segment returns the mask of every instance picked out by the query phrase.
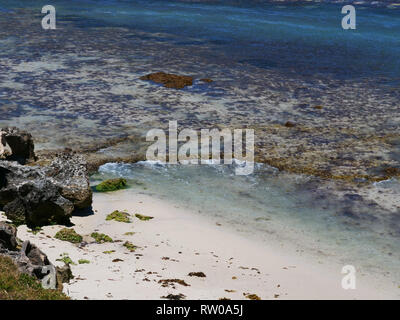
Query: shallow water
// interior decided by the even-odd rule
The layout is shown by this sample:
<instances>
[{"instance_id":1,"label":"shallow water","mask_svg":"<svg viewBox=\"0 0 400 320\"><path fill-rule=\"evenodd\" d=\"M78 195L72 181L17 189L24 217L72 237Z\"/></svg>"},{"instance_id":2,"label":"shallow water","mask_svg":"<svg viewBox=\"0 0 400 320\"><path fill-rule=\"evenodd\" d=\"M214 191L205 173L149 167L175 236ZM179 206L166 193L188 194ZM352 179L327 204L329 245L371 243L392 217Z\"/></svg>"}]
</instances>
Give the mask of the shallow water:
<instances>
[{"instance_id":1,"label":"shallow water","mask_svg":"<svg viewBox=\"0 0 400 320\"><path fill-rule=\"evenodd\" d=\"M381 209L359 195L349 191L342 197L318 188L319 181L310 177L302 176L285 175L273 168L259 164L252 176L235 176L234 166L196 165L187 166L165 165L149 162L140 162L135 164L124 164L110 163L102 166L97 174L91 177L93 186L104 179L119 177L127 177L132 192L140 192L168 200L187 208L192 211L209 217L244 234L264 241L293 246L298 250L307 254L320 255L337 263L354 265L363 272L388 277L395 282L400 280L399 268L400 254L400 231L399 218L396 213ZM396 180L380 183L376 188L389 187L400 195L400 183Z\"/></svg>"}]
</instances>

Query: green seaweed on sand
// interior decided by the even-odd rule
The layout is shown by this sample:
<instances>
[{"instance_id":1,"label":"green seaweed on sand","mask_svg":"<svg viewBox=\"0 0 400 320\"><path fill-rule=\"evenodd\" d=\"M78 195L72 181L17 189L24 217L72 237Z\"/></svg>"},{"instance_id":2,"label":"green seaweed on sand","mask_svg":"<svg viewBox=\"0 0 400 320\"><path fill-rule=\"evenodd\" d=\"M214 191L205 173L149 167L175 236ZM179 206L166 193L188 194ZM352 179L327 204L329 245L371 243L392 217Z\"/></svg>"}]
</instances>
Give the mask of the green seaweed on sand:
<instances>
[{"instance_id":1,"label":"green seaweed on sand","mask_svg":"<svg viewBox=\"0 0 400 320\"><path fill-rule=\"evenodd\" d=\"M103 233L101 233L93 232L92 234L91 232L91 237L98 243L113 242L112 238L107 235Z\"/></svg>"},{"instance_id":2,"label":"green seaweed on sand","mask_svg":"<svg viewBox=\"0 0 400 320\"><path fill-rule=\"evenodd\" d=\"M63 262L68 265L73 264L71 265L76 265L76 263L69 257L68 253L67 253L60 254L61 258L56 259L56 261L60 261Z\"/></svg>"},{"instance_id":3,"label":"green seaweed on sand","mask_svg":"<svg viewBox=\"0 0 400 320\"><path fill-rule=\"evenodd\" d=\"M147 221L153 219L154 217L142 215L140 214L135 214L135 217L142 221Z\"/></svg>"},{"instance_id":4,"label":"green seaweed on sand","mask_svg":"<svg viewBox=\"0 0 400 320\"><path fill-rule=\"evenodd\" d=\"M112 179L106 180L102 182L95 187L95 190L99 192L106 192L115 191L126 188L127 187L127 183L126 179L120 178L115 178L117 179Z\"/></svg>"},{"instance_id":5,"label":"green seaweed on sand","mask_svg":"<svg viewBox=\"0 0 400 320\"><path fill-rule=\"evenodd\" d=\"M138 247L133 244L129 241L127 241L122 245L132 252L134 252Z\"/></svg>"},{"instance_id":6,"label":"green seaweed on sand","mask_svg":"<svg viewBox=\"0 0 400 320\"><path fill-rule=\"evenodd\" d=\"M115 252L115 250L110 250L106 251L103 251L103 254L111 254Z\"/></svg>"},{"instance_id":7,"label":"green seaweed on sand","mask_svg":"<svg viewBox=\"0 0 400 320\"><path fill-rule=\"evenodd\" d=\"M82 242L82 236L77 233L75 233L77 232L73 229L64 228L60 230L55 234L55 238L63 241L67 241L73 243L78 243Z\"/></svg>"},{"instance_id":8,"label":"green seaweed on sand","mask_svg":"<svg viewBox=\"0 0 400 320\"><path fill-rule=\"evenodd\" d=\"M114 220L119 222L130 223L131 223L130 216L127 212L125 212L116 210L111 213L107 215L106 219L107 221Z\"/></svg>"},{"instance_id":9,"label":"green seaweed on sand","mask_svg":"<svg viewBox=\"0 0 400 320\"><path fill-rule=\"evenodd\" d=\"M127 232L125 233L124 234L124 235L129 236L131 236L135 234L135 232Z\"/></svg>"},{"instance_id":10,"label":"green seaweed on sand","mask_svg":"<svg viewBox=\"0 0 400 320\"><path fill-rule=\"evenodd\" d=\"M79 259L78 262L80 264L88 264L91 262L89 260L83 259Z\"/></svg>"}]
</instances>

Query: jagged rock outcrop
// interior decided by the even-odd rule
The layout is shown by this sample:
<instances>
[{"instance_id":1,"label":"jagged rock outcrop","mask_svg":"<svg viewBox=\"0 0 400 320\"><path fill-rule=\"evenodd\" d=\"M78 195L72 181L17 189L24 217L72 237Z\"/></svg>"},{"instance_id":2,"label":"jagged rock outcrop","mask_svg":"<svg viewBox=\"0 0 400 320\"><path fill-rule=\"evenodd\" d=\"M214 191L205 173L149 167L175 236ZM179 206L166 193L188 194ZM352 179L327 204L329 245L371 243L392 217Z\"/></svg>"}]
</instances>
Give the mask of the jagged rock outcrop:
<instances>
[{"instance_id":1,"label":"jagged rock outcrop","mask_svg":"<svg viewBox=\"0 0 400 320\"><path fill-rule=\"evenodd\" d=\"M69 264L65 264L64 266L60 267L56 267L57 275L57 281L58 285L61 285L63 283L69 283L74 277L72 273L72 271Z\"/></svg>"},{"instance_id":2,"label":"jagged rock outcrop","mask_svg":"<svg viewBox=\"0 0 400 320\"><path fill-rule=\"evenodd\" d=\"M32 136L28 132L20 130L17 128L13 127L9 128L0 129L0 159L15 161L19 162L21 164L25 164L30 162L35 161L34 144Z\"/></svg>"},{"instance_id":3,"label":"jagged rock outcrop","mask_svg":"<svg viewBox=\"0 0 400 320\"><path fill-rule=\"evenodd\" d=\"M46 255L33 244L28 241L23 242L20 249L19 248L17 236L17 231L15 227L5 222L0 222L0 254L8 256L14 261L20 271L35 277L41 279L47 274L42 272L42 268L45 266L50 266L51 264Z\"/></svg>"},{"instance_id":4,"label":"jagged rock outcrop","mask_svg":"<svg viewBox=\"0 0 400 320\"><path fill-rule=\"evenodd\" d=\"M46 254L41 251L37 246L27 241L23 242L19 247L19 241L17 238L17 231L15 227L5 222L0 222L0 255L5 255L12 259L18 268L20 272L24 273L37 278L39 280L45 277L52 278L49 282L52 284L51 288L55 290L55 287L62 287L62 282L67 282L72 275L70 268L67 266L63 268L55 268L53 264L49 260ZM69 278L65 276L66 271L69 276Z\"/></svg>"},{"instance_id":5,"label":"jagged rock outcrop","mask_svg":"<svg viewBox=\"0 0 400 320\"><path fill-rule=\"evenodd\" d=\"M75 209L83 209L91 206L92 202L92 191L91 191L88 173L87 163L83 156L71 153L72 152L65 152L59 154L49 166L44 168L45 173L52 183L60 188L62 196L72 202Z\"/></svg>"},{"instance_id":6,"label":"jagged rock outcrop","mask_svg":"<svg viewBox=\"0 0 400 320\"><path fill-rule=\"evenodd\" d=\"M17 224L26 224L31 227L53 224L67 224L74 210L88 208L92 203L92 193L89 182L87 164L83 156L76 154L69 150L56 154L47 166L35 166L33 162L28 165L24 164L35 160L34 147L32 136L28 133L15 128L0 129L0 160L0 181L0 209L4 211L8 218Z\"/></svg>"},{"instance_id":7,"label":"jagged rock outcrop","mask_svg":"<svg viewBox=\"0 0 400 320\"><path fill-rule=\"evenodd\" d=\"M0 206L8 218L17 224L26 224L31 227L55 223L60 224L67 223L74 209L73 203L61 195L61 188L52 182L52 180L46 177L45 171L41 167L31 166L23 166L15 162L4 161L0 161Z\"/></svg>"},{"instance_id":8,"label":"jagged rock outcrop","mask_svg":"<svg viewBox=\"0 0 400 320\"><path fill-rule=\"evenodd\" d=\"M92 202L92 192L90 188L88 174L87 175L86 163L82 156L71 153L62 153L53 160L50 165L44 167L38 166L24 166L15 162L7 161L0 161L0 206L8 218L18 224L25 223L30 226L41 226L55 223L60 224L64 224L68 223L73 211L79 209L90 207Z\"/></svg>"},{"instance_id":9,"label":"jagged rock outcrop","mask_svg":"<svg viewBox=\"0 0 400 320\"><path fill-rule=\"evenodd\" d=\"M10 224L8 224L4 222L0 222L0 248L6 249L9 250L16 250L17 246L18 245L16 236L17 232L17 231L16 227Z\"/></svg>"}]
</instances>

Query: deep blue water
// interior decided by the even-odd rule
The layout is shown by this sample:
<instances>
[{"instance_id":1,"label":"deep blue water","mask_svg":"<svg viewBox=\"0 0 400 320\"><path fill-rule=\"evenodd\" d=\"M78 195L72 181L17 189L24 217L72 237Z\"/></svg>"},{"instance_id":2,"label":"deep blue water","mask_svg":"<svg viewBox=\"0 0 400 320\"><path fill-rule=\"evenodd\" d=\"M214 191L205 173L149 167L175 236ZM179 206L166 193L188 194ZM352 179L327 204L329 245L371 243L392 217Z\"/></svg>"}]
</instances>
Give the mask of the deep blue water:
<instances>
[{"instance_id":1,"label":"deep blue water","mask_svg":"<svg viewBox=\"0 0 400 320\"><path fill-rule=\"evenodd\" d=\"M372 2L376 5L363 4L357 5L357 30L343 30L341 26L341 9L344 4L324 3L313 3L293 4L284 2L274 3L266 1L237 1L233 0L217 1L155 1L133 0L95 0L11 1L0 0L0 8L4 10L22 7L37 8L39 14L42 6L50 3L56 7L59 20L72 19L82 27L91 27L124 26L147 32L159 32L181 36L177 45L210 43L214 44L234 62L247 63L263 68L275 68L307 75L326 74L340 79L377 78L385 77L400 78L400 6L391 5L391 1Z\"/></svg>"}]
</instances>

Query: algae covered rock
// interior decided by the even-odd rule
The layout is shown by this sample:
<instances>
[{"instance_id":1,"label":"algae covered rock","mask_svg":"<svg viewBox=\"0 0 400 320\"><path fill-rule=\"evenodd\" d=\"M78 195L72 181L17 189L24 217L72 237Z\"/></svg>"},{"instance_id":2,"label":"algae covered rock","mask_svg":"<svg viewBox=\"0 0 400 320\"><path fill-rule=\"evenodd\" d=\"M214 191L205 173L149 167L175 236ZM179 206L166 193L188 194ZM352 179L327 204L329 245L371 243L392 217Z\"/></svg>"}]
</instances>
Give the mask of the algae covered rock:
<instances>
[{"instance_id":1,"label":"algae covered rock","mask_svg":"<svg viewBox=\"0 0 400 320\"><path fill-rule=\"evenodd\" d=\"M78 243L82 242L82 236L77 233L76 232L74 229L64 228L62 229L56 233L55 238L63 241L67 241L73 243Z\"/></svg>"},{"instance_id":2,"label":"algae covered rock","mask_svg":"<svg viewBox=\"0 0 400 320\"><path fill-rule=\"evenodd\" d=\"M96 191L101 192L106 192L115 191L126 188L127 184L127 183L126 179L120 178L115 178L117 179L112 179L106 180L102 182L98 185L95 187Z\"/></svg>"},{"instance_id":3,"label":"algae covered rock","mask_svg":"<svg viewBox=\"0 0 400 320\"><path fill-rule=\"evenodd\" d=\"M117 222L131 223L130 216L128 213L116 210L108 215L107 215L106 219L107 221L112 220L119 221Z\"/></svg>"}]
</instances>

